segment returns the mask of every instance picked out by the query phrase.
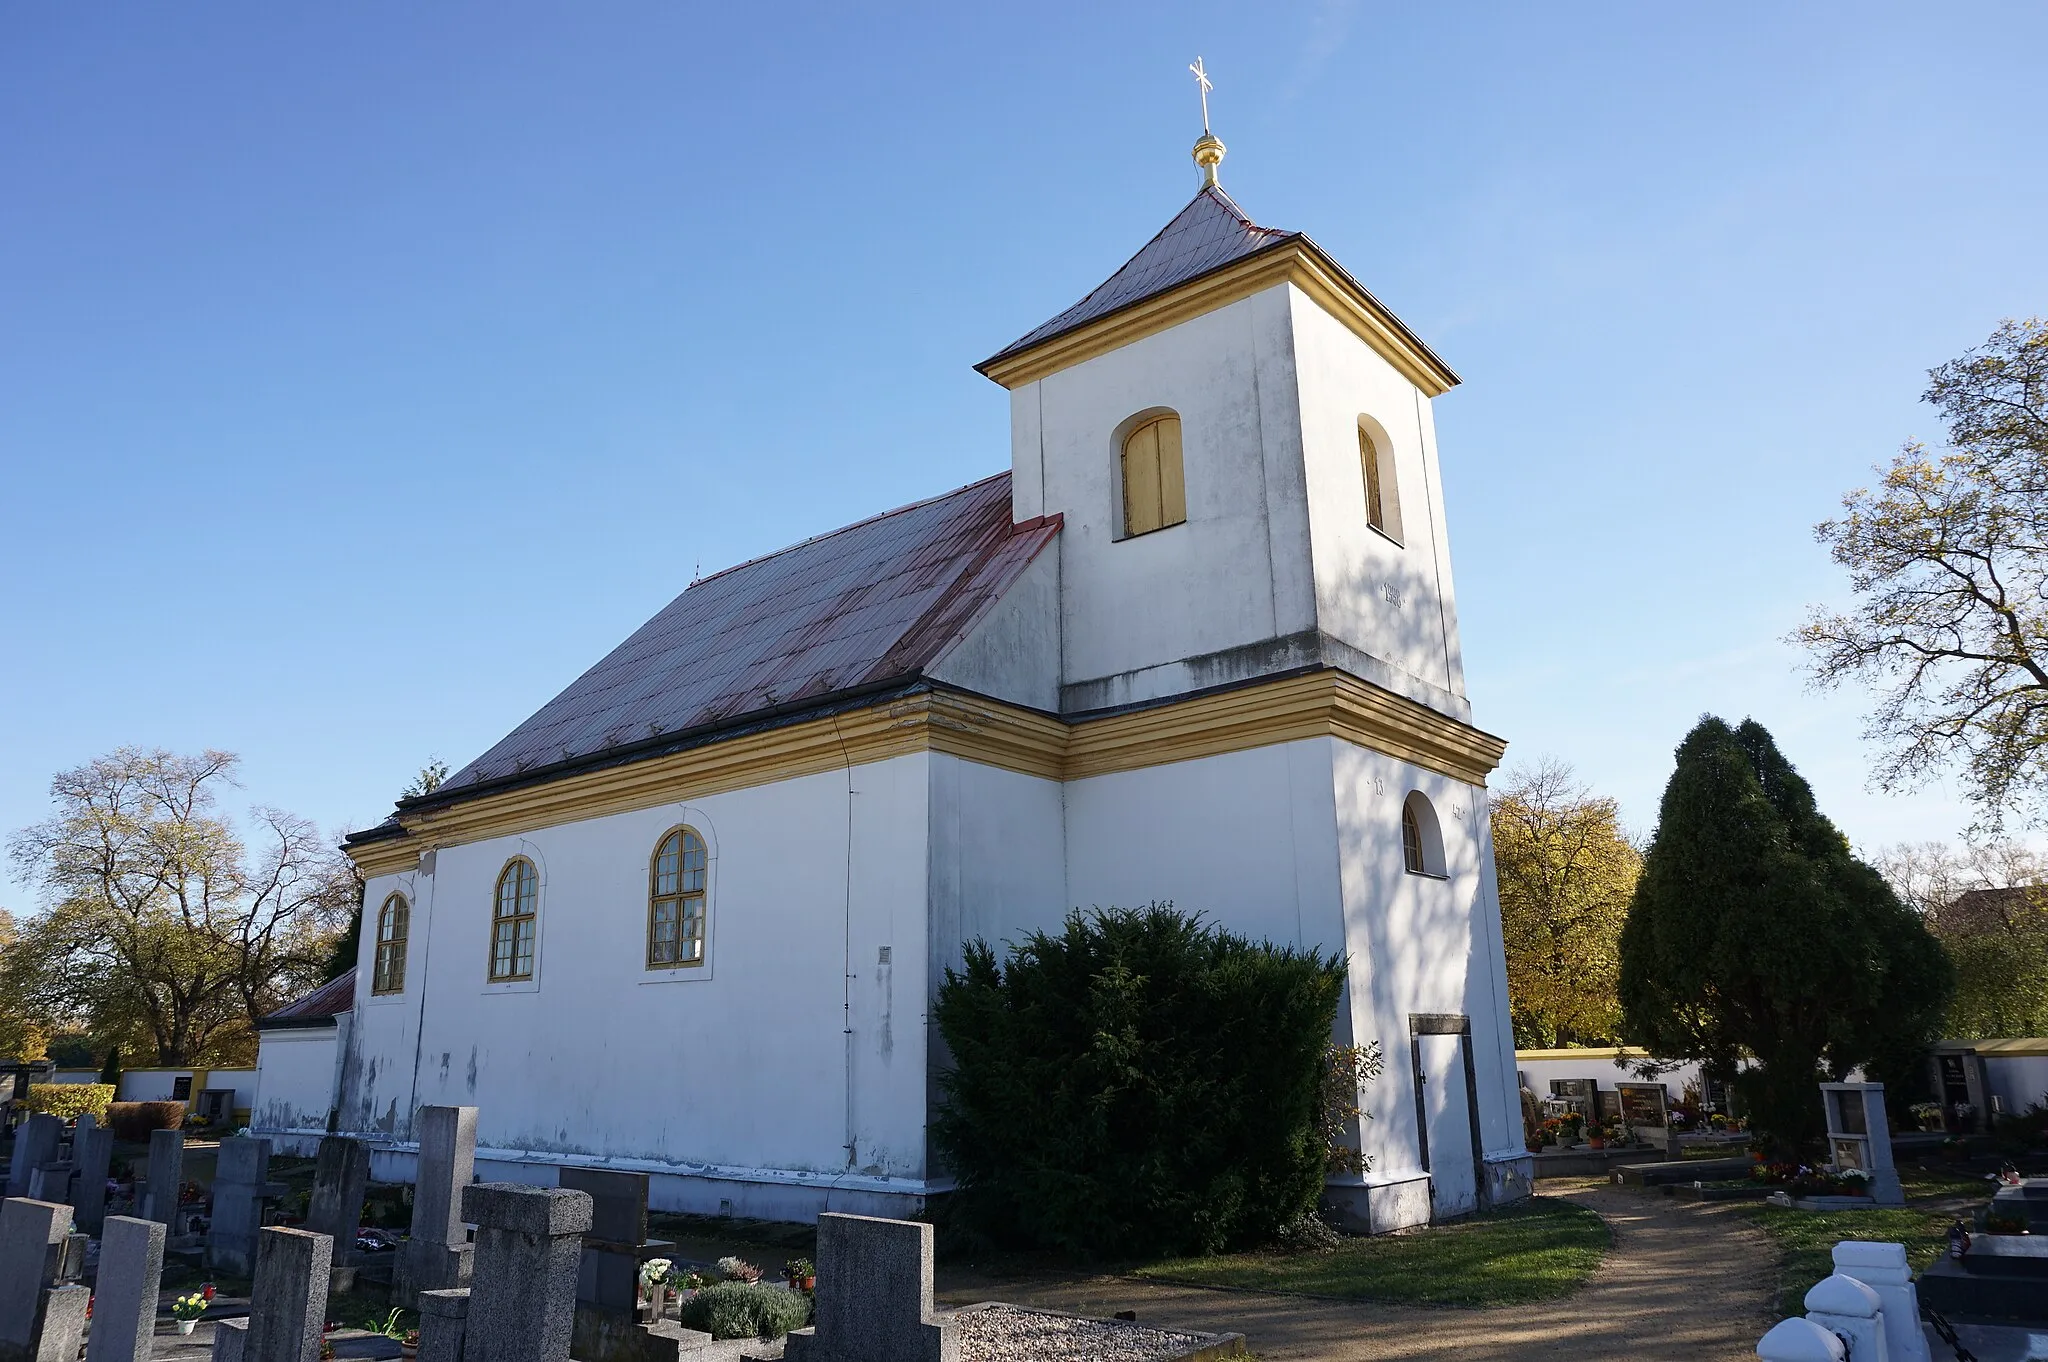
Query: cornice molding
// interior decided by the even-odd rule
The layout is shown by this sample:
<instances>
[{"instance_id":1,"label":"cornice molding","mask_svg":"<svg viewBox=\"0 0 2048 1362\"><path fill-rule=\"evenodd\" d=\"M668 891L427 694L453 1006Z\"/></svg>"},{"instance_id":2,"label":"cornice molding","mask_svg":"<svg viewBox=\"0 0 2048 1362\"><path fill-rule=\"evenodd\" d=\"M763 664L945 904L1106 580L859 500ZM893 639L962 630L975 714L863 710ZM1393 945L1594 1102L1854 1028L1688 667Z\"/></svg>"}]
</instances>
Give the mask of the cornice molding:
<instances>
[{"instance_id":1,"label":"cornice molding","mask_svg":"<svg viewBox=\"0 0 2048 1362\"><path fill-rule=\"evenodd\" d=\"M589 771L427 810L399 813L406 834L345 849L366 878L410 870L427 849L473 842L926 752L938 752L1044 779L1077 780L1319 736L1333 737L1480 786L1504 754L1505 741L1341 672L1324 669L1072 722L974 695L934 690L842 713L727 738L666 755Z\"/></svg>"},{"instance_id":2,"label":"cornice molding","mask_svg":"<svg viewBox=\"0 0 2048 1362\"><path fill-rule=\"evenodd\" d=\"M1458 384L1460 378L1391 312L1305 236L1295 238L1005 358L988 362L979 371L1006 388L1014 389L1280 284L1289 282L1374 349L1428 397L1439 396Z\"/></svg>"}]
</instances>

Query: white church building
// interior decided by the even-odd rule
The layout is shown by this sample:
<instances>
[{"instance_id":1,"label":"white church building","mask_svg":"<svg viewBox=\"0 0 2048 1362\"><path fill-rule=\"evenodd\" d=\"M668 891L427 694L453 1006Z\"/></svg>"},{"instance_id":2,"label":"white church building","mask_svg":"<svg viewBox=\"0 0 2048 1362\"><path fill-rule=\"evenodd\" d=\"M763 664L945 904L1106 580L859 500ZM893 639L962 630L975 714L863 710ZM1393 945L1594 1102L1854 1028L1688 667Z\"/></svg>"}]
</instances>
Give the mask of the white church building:
<instances>
[{"instance_id":1,"label":"white church building","mask_svg":"<svg viewBox=\"0 0 2048 1362\"><path fill-rule=\"evenodd\" d=\"M277 1033L304 1050L325 1043L333 1081L258 1083L258 1133L359 1132L402 1168L420 1105L479 1107L479 1158L494 1175L547 1180L556 1164L648 1171L656 1207L800 1219L825 1209L903 1214L951 1185L927 1133L944 1058L929 1004L965 942L1056 930L1069 909L1168 901L1236 932L1348 958L1337 1039L1383 1046L1386 1069L1362 1094L1365 1175L1333 1177L1329 1194L1356 1228L1380 1231L1465 1213L1528 1193L1484 783L1505 745L1470 722L1431 406L1459 380L1423 342L1306 235L1256 226L1215 181L1222 144L1204 134L1201 191L1134 257L1087 297L977 366L1012 395L1008 470L703 578L446 784L346 844L367 882L363 952L346 1025Z\"/></svg>"}]
</instances>

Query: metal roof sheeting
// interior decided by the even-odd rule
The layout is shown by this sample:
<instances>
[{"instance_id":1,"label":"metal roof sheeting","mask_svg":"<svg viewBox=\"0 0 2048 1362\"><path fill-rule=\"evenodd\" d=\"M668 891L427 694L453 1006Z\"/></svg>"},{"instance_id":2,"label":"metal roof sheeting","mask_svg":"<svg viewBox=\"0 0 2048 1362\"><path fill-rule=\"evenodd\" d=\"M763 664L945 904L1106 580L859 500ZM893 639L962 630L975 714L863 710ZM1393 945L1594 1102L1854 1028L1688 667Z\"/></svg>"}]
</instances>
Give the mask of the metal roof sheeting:
<instances>
[{"instance_id":1,"label":"metal roof sheeting","mask_svg":"<svg viewBox=\"0 0 2048 1362\"><path fill-rule=\"evenodd\" d=\"M984 369L991 364L1299 235L1295 232L1257 226L1220 187L1207 186L1129 261L1081 301L1010 344L977 367Z\"/></svg>"},{"instance_id":2,"label":"metal roof sheeting","mask_svg":"<svg viewBox=\"0 0 2048 1362\"><path fill-rule=\"evenodd\" d=\"M353 1010L356 972L352 970L292 1002L261 1017L255 1024L257 1030L332 1025L335 1017Z\"/></svg>"},{"instance_id":3,"label":"metal roof sheeting","mask_svg":"<svg viewBox=\"0 0 2048 1362\"><path fill-rule=\"evenodd\" d=\"M943 496L906 506L700 580L506 737L449 779L426 803L450 803L476 787L610 754L688 732L917 676L970 627L1058 531L1058 518L1012 525L1010 475L1005 472Z\"/></svg>"}]
</instances>

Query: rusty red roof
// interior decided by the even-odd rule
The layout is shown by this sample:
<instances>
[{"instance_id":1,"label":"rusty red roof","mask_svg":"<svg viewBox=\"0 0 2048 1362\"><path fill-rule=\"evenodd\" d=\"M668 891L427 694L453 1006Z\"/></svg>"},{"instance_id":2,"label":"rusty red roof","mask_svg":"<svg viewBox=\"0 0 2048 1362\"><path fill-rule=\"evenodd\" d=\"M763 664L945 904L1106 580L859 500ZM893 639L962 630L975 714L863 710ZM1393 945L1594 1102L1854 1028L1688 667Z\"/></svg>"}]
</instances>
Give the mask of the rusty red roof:
<instances>
[{"instance_id":1,"label":"rusty red roof","mask_svg":"<svg viewBox=\"0 0 2048 1362\"><path fill-rule=\"evenodd\" d=\"M261 1017L255 1024L257 1030L334 1025L334 1018L353 1009L356 972L351 970L298 999Z\"/></svg>"},{"instance_id":2,"label":"rusty red roof","mask_svg":"<svg viewBox=\"0 0 2048 1362\"><path fill-rule=\"evenodd\" d=\"M822 705L844 696L916 679L965 633L1058 533L1058 517L1012 524L1010 478L1007 471L947 494L888 512L701 579L516 729L411 807L443 805L485 787L661 750L685 735ZM388 825L350 839L367 842L397 830Z\"/></svg>"}]
</instances>

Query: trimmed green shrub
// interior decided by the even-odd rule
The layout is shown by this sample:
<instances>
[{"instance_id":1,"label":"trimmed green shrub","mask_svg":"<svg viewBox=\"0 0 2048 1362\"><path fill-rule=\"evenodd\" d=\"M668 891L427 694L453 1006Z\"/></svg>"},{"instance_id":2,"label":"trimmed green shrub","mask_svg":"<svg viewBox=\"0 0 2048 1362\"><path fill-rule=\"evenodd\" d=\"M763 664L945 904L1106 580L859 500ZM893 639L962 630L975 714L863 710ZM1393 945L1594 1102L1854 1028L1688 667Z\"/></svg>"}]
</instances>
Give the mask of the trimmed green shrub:
<instances>
[{"instance_id":1,"label":"trimmed green shrub","mask_svg":"<svg viewBox=\"0 0 2048 1362\"><path fill-rule=\"evenodd\" d=\"M701 1289L680 1305L680 1322L688 1328L709 1332L714 1340L749 1338L774 1339L810 1322L811 1299L802 1293L760 1283L729 1281Z\"/></svg>"},{"instance_id":2,"label":"trimmed green shrub","mask_svg":"<svg viewBox=\"0 0 2048 1362\"><path fill-rule=\"evenodd\" d=\"M90 1113L97 1122L105 1124L108 1108L115 1095L115 1088L104 1084L68 1083L30 1084L26 1104L28 1111L48 1114L71 1120L83 1113Z\"/></svg>"},{"instance_id":3,"label":"trimmed green shrub","mask_svg":"<svg viewBox=\"0 0 2048 1362\"><path fill-rule=\"evenodd\" d=\"M158 1129L181 1130L185 1120L186 1103L179 1101L152 1101L148 1102L111 1102L106 1109L106 1123L118 1141L146 1142L151 1132Z\"/></svg>"},{"instance_id":4,"label":"trimmed green shrub","mask_svg":"<svg viewBox=\"0 0 2048 1362\"><path fill-rule=\"evenodd\" d=\"M1328 1151L1321 1128L1323 1062L1345 976L1342 960L1247 940L1157 903L1143 909L1070 914L1060 935L1032 934L1000 962L985 941L967 945L964 971L948 970L934 1013L955 1065L942 1079L945 1101L932 1130L958 1188L940 1209L947 1231L1004 1248L1047 1248L1085 1257L1119 1258L1208 1253L1272 1243L1284 1226L1315 1209L1325 1181Z\"/></svg>"}]
</instances>

